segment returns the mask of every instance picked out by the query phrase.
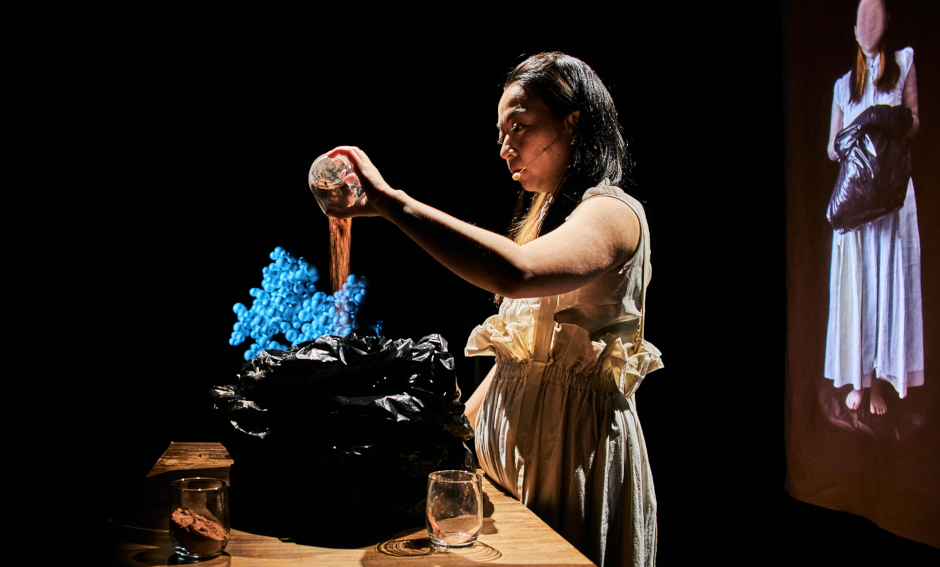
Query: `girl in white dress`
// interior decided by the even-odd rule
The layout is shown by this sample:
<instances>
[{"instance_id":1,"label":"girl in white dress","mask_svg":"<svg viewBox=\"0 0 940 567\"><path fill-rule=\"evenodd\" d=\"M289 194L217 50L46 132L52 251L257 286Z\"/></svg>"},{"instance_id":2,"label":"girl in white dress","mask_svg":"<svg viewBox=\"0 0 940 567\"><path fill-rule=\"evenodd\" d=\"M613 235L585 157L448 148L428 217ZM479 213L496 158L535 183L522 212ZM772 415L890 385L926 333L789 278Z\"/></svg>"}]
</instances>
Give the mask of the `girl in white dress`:
<instances>
[{"instance_id":1,"label":"girl in white dress","mask_svg":"<svg viewBox=\"0 0 940 567\"><path fill-rule=\"evenodd\" d=\"M496 365L467 403L467 415L476 430L480 464L491 478L515 496L598 565L653 566L656 559L656 502L644 439L633 395L646 373L661 367L659 352L642 338L645 289L649 276L649 235L642 206L618 188L630 163L611 97L590 66L561 53L542 53L523 62L508 75L498 107L499 152L510 173L533 198L528 208L519 208L511 239L467 224L391 188L361 149L341 146L327 155L347 155L364 188L365 198L349 209L326 211L337 217L372 215L387 218L455 274L502 298L499 313L471 333L467 355L496 355ZM453 112L446 97L433 100L441 112ZM444 187L450 183L446 176L431 178ZM428 136L443 136L447 130L430 130Z\"/></svg>"},{"instance_id":2,"label":"girl in white dress","mask_svg":"<svg viewBox=\"0 0 940 567\"><path fill-rule=\"evenodd\" d=\"M854 387L846 399L847 408L855 411L861 404L863 389L870 389L870 411L874 414L886 413L885 388L890 384L901 398L907 396L908 388L923 385L924 369L920 274L920 249L913 182L909 181L904 204L901 209L843 234L833 232L829 315L824 376L834 381L835 388L850 384ZM859 5L855 31L858 48L856 66L835 83L828 154L831 160L839 160L834 145L836 134L874 104L904 105L912 110L913 124L907 136L913 138L919 127L916 75L911 48L886 53L884 40L888 17L882 0L862 0Z\"/></svg>"}]
</instances>

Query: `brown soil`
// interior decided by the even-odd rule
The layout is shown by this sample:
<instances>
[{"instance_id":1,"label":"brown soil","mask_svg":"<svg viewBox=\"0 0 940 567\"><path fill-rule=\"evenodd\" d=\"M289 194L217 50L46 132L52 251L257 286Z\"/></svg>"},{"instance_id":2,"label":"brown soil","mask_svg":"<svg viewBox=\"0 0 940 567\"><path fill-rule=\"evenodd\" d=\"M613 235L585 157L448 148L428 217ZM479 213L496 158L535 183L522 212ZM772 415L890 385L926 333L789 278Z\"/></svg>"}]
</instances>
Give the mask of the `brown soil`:
<instances>
[{"instance_id":1,"label":"brown soil","mask_svg":"<svg viewBox=\"0 0 940 567\"><path fill-rule=\"evenodd\" d=\"M329 217L330 237L330 282L333 293L339 291L346 282L350 268L351 218L339 219Z\"/></svg>"},{"instance_id":2,"label":"brown soil","mask_svg":"<svg viewBox=\"0 0 940 567\"><path fill-rule=\"evenodd\" d=\"M179 508L171 514L170 525L174 538L182 545L193 554L201 556L208 556L220 553L228 539L228 532L221 524L196 513L191 509L183 509Z\"/></svg>"}]
</instances>

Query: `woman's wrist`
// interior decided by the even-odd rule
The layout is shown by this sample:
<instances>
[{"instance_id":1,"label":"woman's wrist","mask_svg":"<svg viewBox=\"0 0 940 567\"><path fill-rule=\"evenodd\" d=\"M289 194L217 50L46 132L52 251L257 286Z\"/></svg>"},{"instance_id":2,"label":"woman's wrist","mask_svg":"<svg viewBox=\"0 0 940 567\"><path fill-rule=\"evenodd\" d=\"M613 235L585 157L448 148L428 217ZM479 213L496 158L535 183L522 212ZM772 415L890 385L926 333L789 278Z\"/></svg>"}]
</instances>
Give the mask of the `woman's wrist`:
<instances>
[{"instance_id":1,"label":"woman's wrist","mask_svg":"<svg viewBox=\"0 0 940 567\"><path fill-rule=\"evenodd\" d=\"M390 188L381 192L379 198L373 201L372 206L382 217L394 222L396 218L400 217L406 206L406 201L410 199L404 191Z\"/></svg>"}]
</instances>

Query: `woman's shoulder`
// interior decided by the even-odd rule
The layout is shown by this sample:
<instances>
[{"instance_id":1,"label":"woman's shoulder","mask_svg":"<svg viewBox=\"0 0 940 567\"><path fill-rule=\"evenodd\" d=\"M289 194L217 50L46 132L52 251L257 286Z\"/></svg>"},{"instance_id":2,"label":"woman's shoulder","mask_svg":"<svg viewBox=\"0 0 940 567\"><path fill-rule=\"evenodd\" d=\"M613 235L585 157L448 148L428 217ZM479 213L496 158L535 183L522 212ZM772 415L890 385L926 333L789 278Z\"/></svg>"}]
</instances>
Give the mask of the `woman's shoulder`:
<instances>
[{"instance_id":1,"label":"woman's shoulder","mask_svg":"<svg viewBox=\"0 0 940 567\"><path fill-rule=\"evenodd\" d=\"M616 198L624 203L632 209L639 216L645 216L642 204L636 199L628 194L619 187L611 185L605 180L597 186L590 188L583 194L581 202L589 201L587 200L605 196Z\"/></svg>"},{"instance_id":2,"label":"woman's shoulder","mask_svg":"<svg viewBox=\"0 0 940 567\"><path fill-rule=\"evenodd\" d=\"M901 70L902 77L906 77L913 63L914 50L910 46L895 52L895 59Z\"/></svg>"},{"instance_id":3,"label":"woman's shoulder","mask_svg":"<svg viewBox=\"0 0 940 567\"><path fill-rule=\"evenodd\" d=\"M625 192L620 187L608 184L606 180L597 186L587 189L582 196L582 202L595 197L608 196L616 198L628 204L633 208L638 208L642 209L640 202Z\"/></svg>"},{"instance_id":4,"label":"woman's shoulder","mask_svg":"<svg viewBox=\"0 0 940 567\"><path fill-rule=\"evenodd\" d=\"M590 188L584 192L581 202L583 204L590 200L596 203L604 201L596 198L600 197L612 197L620 201L629 207L634 213L641 223L645 223L646 218L643 206L637 199L629 195L619 187L614 185L610 185L606 179L597 186Z\"/></svg>"}]
</instances>

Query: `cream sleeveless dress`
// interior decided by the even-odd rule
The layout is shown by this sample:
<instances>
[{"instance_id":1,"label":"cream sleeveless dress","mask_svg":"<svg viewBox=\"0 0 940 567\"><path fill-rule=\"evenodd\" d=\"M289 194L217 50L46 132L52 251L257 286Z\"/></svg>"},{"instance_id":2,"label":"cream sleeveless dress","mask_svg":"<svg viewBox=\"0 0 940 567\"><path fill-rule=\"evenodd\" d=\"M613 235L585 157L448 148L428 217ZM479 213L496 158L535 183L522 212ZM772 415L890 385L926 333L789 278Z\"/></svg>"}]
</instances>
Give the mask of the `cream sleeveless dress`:
<instances>
[{"instance_id":1,"label":"cream sleeveless dress","mask_svg":"<svg viewBox=\"0 0 940 567\"><path fill-rule=\"evenodd\" d=\"M654 566L656 547L656 498L642 429L637 414L634 393L647 373L662 367L659 351L638 334L649 275L649 232L641 204L618 188L604 185L587 190L582 199L615 197L633 208L643 229L639 248L628 263L614 268L587 286L552 298L504 299L497 313L472 331L465 352L466 356L495 355L497 371L478 414L475 426L478 459L485 472L600 567L617 565Z\"/></svg>"}]
</instances>

